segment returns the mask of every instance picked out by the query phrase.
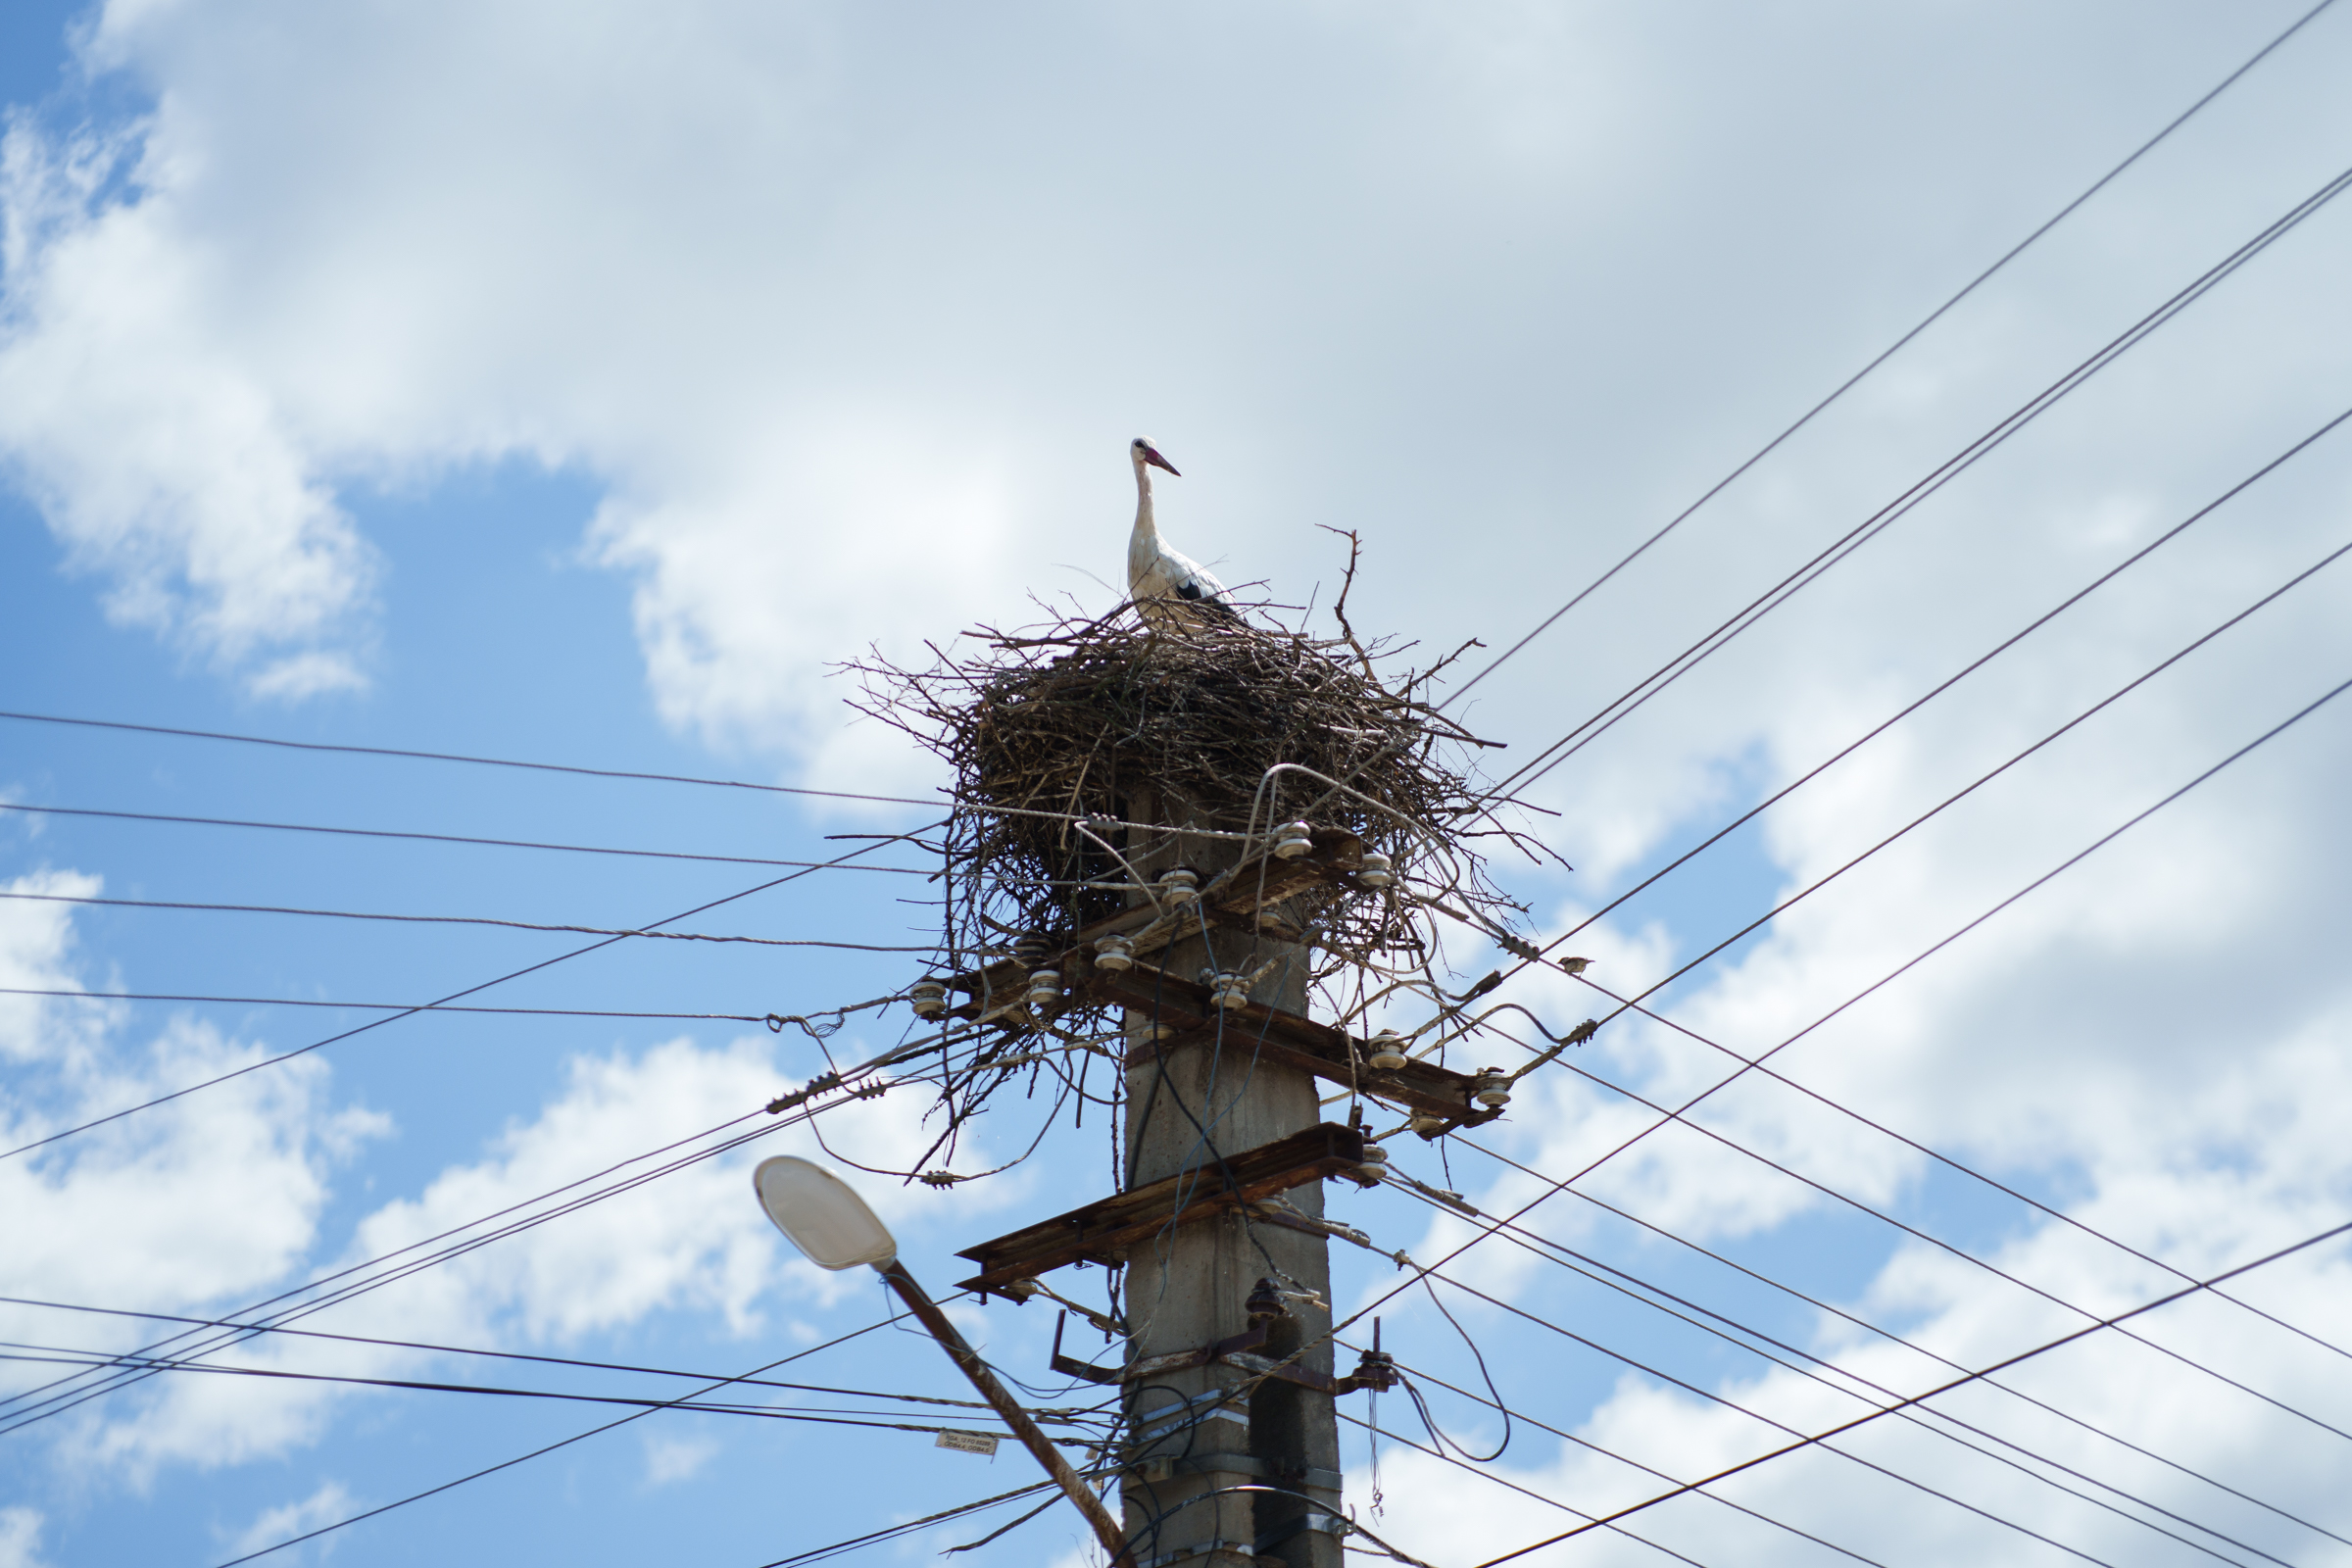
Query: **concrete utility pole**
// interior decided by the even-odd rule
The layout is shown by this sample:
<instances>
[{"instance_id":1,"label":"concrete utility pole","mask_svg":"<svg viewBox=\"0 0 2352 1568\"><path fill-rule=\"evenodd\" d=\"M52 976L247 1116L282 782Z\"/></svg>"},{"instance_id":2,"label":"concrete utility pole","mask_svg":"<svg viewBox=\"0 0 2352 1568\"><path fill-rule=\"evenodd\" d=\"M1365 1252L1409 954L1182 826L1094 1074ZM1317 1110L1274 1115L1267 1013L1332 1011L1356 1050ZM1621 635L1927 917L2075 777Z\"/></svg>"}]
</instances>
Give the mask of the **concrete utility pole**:
<instances>
[{"instance_id":1,"label":"concrete utility pole","mask_svg":"<svg viewBox=\"0 0 2352 1568\"><path fill-rule=\"evenodd\" d=\"M1215 1360L1140 1377L1126 1386L1131 1466L1123 1486L1124 1523L1138 1568L1255 1568L1252 1557L1303 1568L1341 1568L1341 1450L1333 1396L1271 1377L1232 1403L1218 1397L1251 1378L1246 1367ZM1130 1369L1157 1357L1178 1358L1250 1330L1253 1304L1269 1333L1255 1353L1275 1362L1311 1344L1294 1365L1328 1378L1333 1374L1328 1239L1260 1220L1230 1207L1130 1247L1125 1285ZM1219 1161L1319 1123L1317 1079L1301 1069L1259 1057L1257 1030L1240 1020L1180 1032L1155 1026L1152 1009L1126 1007L1126 1191L1180 1174L1220 1186ZM1250 999L1296 1015L1305 1013L1309 955L1303 947L1224 927L1192 935L1158 956L1166 972L1189 980L1204 969L1253 971L1270 963ZM1147 879L1183 865L1206 881L1238 859L1240 845L1196 830L1241 826L1187 802L1146 795L1130 804L1130 820L1180 829L1172 839L1130 832ZM1307 1217L1321 1218L1322 1184L1309 1181L1286 1199ZM1288 1295L1272 1300L1258 1286L1268 1279Z\"/></svg>"}]
</instances>

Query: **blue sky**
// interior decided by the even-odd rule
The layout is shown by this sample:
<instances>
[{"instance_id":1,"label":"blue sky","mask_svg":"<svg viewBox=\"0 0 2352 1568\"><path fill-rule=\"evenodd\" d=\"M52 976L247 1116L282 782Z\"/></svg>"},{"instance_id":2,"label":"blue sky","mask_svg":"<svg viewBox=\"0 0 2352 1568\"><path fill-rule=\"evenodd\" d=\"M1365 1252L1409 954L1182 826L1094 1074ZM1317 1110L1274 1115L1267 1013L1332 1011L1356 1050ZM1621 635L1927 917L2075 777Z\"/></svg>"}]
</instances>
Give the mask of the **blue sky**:
<instances>
[{"instance_id":1,"label":"blue sky","mask_svg":"<svg viewBox=\"0 0 2352 1568\"><path fill-rule=\"evenodd\" d=\"M922 8L125 1L12 7L0 22L0 707L16 712L907 797L942 781L897 734L850 720L836 661L1023 616L1029 592L1109 607L1132 501L1123 446L1147 430L1186 473L1159 490L1168 534L1226 577L1327 606L1343 560L1325 525L1363 534L1356 623L1432 647L1512 643L2287 26L2307 5L1641 5ZM2352 707L2325 709L1774 1058L1788 1082L1749 1076L1530 1213L1533 1230L1900 1392L2008 1353L2344 1221L2352 997L2342 973ZM1578 869L1499 868L1544 936L1566 930L2352 406L2352 207L2329 205L1738 641L1531 788L1541 832ZM825 1065L812 1041L748 1021L478 1014L406 1019L0 1163L0 1296L215 1317L740 1116ZM10 1147L354 1026L364 1013L255 1003L76 1003L39 990L423 1003L586 945L565 933L56 903L103 897L633 928L770 881L787 867L1 811L0 1126ZM1473 694L1468 721L1524 759L1614 699L2352 163L2352 15L2333 8ZM2340 1243L2248 1279L2146 1322L2162 1352L2109 1334L2014 1380L2080 1423L1984 1389L1949 1408L2030 1451L2040 1480L1887 1422L1851 1446L2063 1547L1822 1453L1773 1462L1723 1494L1876 1561L2211 1561L2148 1526L2159 1506L2296 1565L2352 1561L2330 1425L2352 1428L2352 1298ZM1770 1050L2352 674L2352 587L2330 566L1666 991L1657 1010L1734 1053ZM2343 544L2352 434L2339 431L1576 939L1612 991L1648 986ZM176 1372L0 1434L0 1567L232 1559L589 1429L620 1407ZM941 1452L922 1433L663 1412L262 1560L761 1563L1028 1483L1025 1459ZM743 1372L881 1320L879 1290L795 1261L752 1205L750 1161L817 1145L794 1128L304 1318L326 1332L715 1374ZM0 802L807 862L929 819L917 808L61 725L0 718ZM1525 1415L1681 1478L1761 1451L1769 1429L1695 1391L1817 1431L1854 1401L1492 1238L1446 1275L1587 1337L1575 1343L1459 1291L1447 1302ZM920 953L624 941L494 988L484 1005L760 1018L890 996L919 972ZM1726 1071L1721 1050L1628 1016L1475 1141L1556 1179L1619 1144ZM945 1192L859 1177L934 1285L961 1248L1108 1189L1093 1119L1004 1177ZM920 948L929 867L891 848L696 915L712 934ZM1567 1527L1559 1507L1389 1447L1382 1534L1453 1568ZM629 1397L676 1392L662 1377L450 1353L280 1341L252 1365ZM1690 1497L1645 1515L1650 1538L1706 1564L1852 1560L1720 1503ZM1656 1477L1523 1425L1494 1474L1588 1512L1642 1496ZM931 1345L886 1327L776 1374L824 1387L962 1397ZM1334 1214L1427 1262L1470 1234L1399 1192L1333 1194ZM145 1342L126 1318L0 1307L20 1354L119 1354ZM1476 1387L1473 1355L1423 1297L1384 1304L1387 1344L1431 1378ZM886 1166L921 1152L920 1103L895 1095L825 1118L836 1150ZM1506 1213L1541 1188L1470 1147L1400 1152L1409 1172ZM963 1319L1002 1366L1043 1385L1051 1317L999 1303ZM1058 1509L967 1561L1080 1561L1079 1522ZM1558 1026L1602 1006L1565 976L1523 976L1508 995ZM849 1060L898 1040L904 1008L857 1013L829 1045ZM1656 1546L1596 1535L1530 1560L1659 1562ZM926 1560L996 1516L867 1547L867 1560ZM1387 1262L1339 1249L1343 1305L1400 1283ZM1012 1102L971 1157L1024 1147L1039 1107ZM1441 1391L1440 1424L1491 1446L1493 1414Z\"/></svg>"}]
</instances>

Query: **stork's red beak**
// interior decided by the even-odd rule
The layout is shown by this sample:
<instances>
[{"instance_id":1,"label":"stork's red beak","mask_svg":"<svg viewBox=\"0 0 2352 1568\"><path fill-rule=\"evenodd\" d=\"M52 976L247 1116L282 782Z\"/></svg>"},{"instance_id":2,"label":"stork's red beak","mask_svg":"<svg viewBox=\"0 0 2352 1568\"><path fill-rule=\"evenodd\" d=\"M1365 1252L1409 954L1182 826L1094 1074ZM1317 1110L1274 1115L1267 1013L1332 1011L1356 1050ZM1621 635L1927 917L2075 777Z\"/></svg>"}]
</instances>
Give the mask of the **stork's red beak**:
<instances>
[{"instance_id":1,"label":"stork's red beak","mask_svg":"<svg viewBox=\"0 0 2352 1568\"><path fill-rule=\"evenodd\" d=\"M1160 467L1174 475L1181 476L1180 472L1153 448L1147 445L1144 449L1144 459L1147 464Z\"/></svg>"}]
</instances>

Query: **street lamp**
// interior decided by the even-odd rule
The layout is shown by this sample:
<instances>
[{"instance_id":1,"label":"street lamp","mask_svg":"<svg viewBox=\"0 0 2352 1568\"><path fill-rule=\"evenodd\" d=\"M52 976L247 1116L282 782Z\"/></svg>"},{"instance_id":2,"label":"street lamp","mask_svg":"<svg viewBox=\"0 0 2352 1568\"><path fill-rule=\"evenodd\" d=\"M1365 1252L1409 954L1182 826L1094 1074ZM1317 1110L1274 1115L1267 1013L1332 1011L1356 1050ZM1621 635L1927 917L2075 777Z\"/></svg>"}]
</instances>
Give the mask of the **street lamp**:
<instances>
[{"instance_id":1,"label":"street lamp","mask_svg":"<svg viewBox=\"0 0 2352 1568\"><path fill-rule=\"evenodd\" d=\"M807 1159L789 1155L767 1158L754 1170L754 1187L765 1213L801 1252L819 1267L836 1271L863 1264L875 1268L1087 1519L1109 1555L1111 1568L1131 1568L1134 1560L1120 1525L909 1273L897 1259L895 1239L855 1190L829 1171Z\"/></svg>"}]
</instances>

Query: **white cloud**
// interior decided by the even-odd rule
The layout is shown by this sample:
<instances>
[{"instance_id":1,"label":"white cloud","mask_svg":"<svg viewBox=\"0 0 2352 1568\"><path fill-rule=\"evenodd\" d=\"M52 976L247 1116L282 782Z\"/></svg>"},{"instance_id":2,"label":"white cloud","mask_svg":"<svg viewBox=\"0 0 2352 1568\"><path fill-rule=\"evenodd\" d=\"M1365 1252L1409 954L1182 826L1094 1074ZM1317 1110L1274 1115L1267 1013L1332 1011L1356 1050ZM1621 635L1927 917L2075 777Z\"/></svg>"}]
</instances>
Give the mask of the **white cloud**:
<instances>
[{"instance_id":1,"label":"white cloud","mask_svg":"<svg viewBox=\"0 0 2352 1568\"><path fill-rule=\"evenodd\" d=\"M39 1510L24 1506L0 1507L0 1568L45 1568L37 1550L44 1518Z\"/></svg>"},{"instance_id":2,"label":"white cloud","mask_svg":"<svg viewBox=\"0 0 2352 1568\"><path fill-rule=\"evenodd\" d=\"M791 1256L750 1196L749 1169L758 1158L787 1151L827 1157L805 1127L687 1167L354 1298L312 1325L342 1333L493 1348L564 1348L669 1313L712 1313L738 1338L765 1330L764 1306L778 1294L827 1305L861 1286ZM339 1268L385 1256L498 1214L511 1221L651 1166L623 1162L742 1116L775 1095L782 1082L769 1059L770 1041L758 1036L715 1050L678 1040L641 1053L573 1057L560 1094L494 1141L480 1159L445 1168L416 1196L381 1203L359 1222ZM217 1467L318 1442L337 1407L364 1395L330 1384L225 1377L172 1379L87 1440L98 1456L141 1470L168 1463ZM378 1347L264 1338L211 1357L217 1362L354 1376L418 1376L449 1357ZM927 1145L918 1096L903 1095L845 1106L826 1115L826 1141L865 1163L905 1164ZM1017 1188L963 1198L874 1178L859 1185L892 1224L983 1210L1018 1199ZM601 1181L576 1189L581 1178L610 1171Z\"/></svg>"},{"instance_id":3,"label":"white cloud","mask_svg":"<svg viewBox=\"0 0 2352 1568\"><path fill-rule=\"evenodd\" d=\"M12 1217L0 1294L165 1312L200 1313L238 1306L316 1271L333 1170L390 1124L378 1114L330 1103L326 1061L316 1055L286 1061L0 1164L0 1203ZM702 1163L339 1306L330 1324L339 1331L469 1345L562 1345L671 1311L714 1312L739 1336L762 1326L762 1298L783 1283L793 1295L826 1303L852 1287L792 1258L749 1197L748 1165L769 1152L822 1152L806 1127ZM479 1160L447 1168L413 1197L381 1203L358 1222L342 1262L356 1264L493 1214L757 1108L782 1087L765 1036L709 1050L679 1039L637 1054L579 1055L548 1105L497 1138ZM12 1146L251 1062L267 1052L185 1018L172 1021L140 1055L122 1048L122 1004L16 997L0 999L0 1055L19 1064L0 1128ZM65 1452L149 1476L159 1464L228 1465L315 1441L344 1392L331 1385L221 1376L161 1379L51 1428ZM0 900L0 982L38 989L77 989L70 905ZM829 1113L827 1140L868 1163L906 1164L928 1145L919 1096L901 1094ZM264 1338L213 1357L222 1363L366 1376L426 1365L416 1352ZM977 1196L874 1180L868 1197L896 1224L981 1210L1018 1198L1018 1186ZM102 1349L141 1344L153 1331L104 1319L74 1320L73 1342ZM95 896L98 879L61 870L18 878L7 891ZM30 1342L58 1333L53 1315L10 1307L6 1322Z\"/></svg>"},{"instance_id":4,"label":"white cloud","mask_svg":"<svg viewBox=\"0 0 2352 1568\"><path fill-rule=\"evenodd\" d=\"M0 1204L10 1216L10 1244L0 1261L0 1294L161 1312L200 1311L260 1293L300 1264L315 1244L333 1169L389 1125L379 1114L329 1103L327 1063L314 1056L276 1065L0 1163ZM0 1000L0 1056L19 1065L0 1115L0 1134L12 1148L244 1066L267 1054L263 1045L230 1041L208 1023L175 1017L138 1054L122 1046L123 1004L12 996ZM0 977L30 989L76 990L71 905L0 901ZM75 1322L71 1343L98 1348L126 1348L152 1336L119 1319ZM8 890L90 896L101 889L97 878L55 870L18 878ZM56 1335L57 1319L36 1309L11 1307L5 1318L21 1339ZM92 1438L89 1411L54 1429L69 1449ZM235 1404L228 1390L189 1390L188 1397ZM233 1428L216 1460L243 1452Z\"/></svg>"},{"instance_id":5,"label":"white cloud","mask_svg":"<svg viewBox=\"0 0 2352 1568\"><path fill-rule=\"evenodd\" d=\"M0 196L8 213L8 318L0 332L0 443L79 570L105 575L109 615L158 632L189 654L241 674L257 694L296 699L361 682L348 650L365 636L350 618L366 606L373 561L247 364L207 318L218 258L174 228L168 202L111 200L110 180L170 183L172 173L152 159L129 169L141 139L47 141L20 117L0 141Z\"/></svg>"},{"instance_id":6,"label":"white cloud","mask_svg":"<svg viewBox=\"0 0 2352 1568\"><path fill-rule=\"evenodd\" d=\"M715 1440L704 1437L684 1438L668 1435L649 1434L643 1439L648 1486L658 1487L693 1478L719 1450L719 1445Z\"/></svg>"},{"instance_id":7,"label":"white cloud","mask_svg":"<svg viewBox=\"0 0 2352 1568\"><path fill-rule=\"evenodd\" d=\"M358 1509L343 1484L329 1479L305 1498L266 1510L228 1546L232 1552L240 1555L262 1550L289 1539L337 1522ZM321 1545L321 1554L331 1548L331 1541Z\"/></svg>"},{"instance_id":8,"label":"white cloud","mask_svg":"<svg viewBox=\"0 0 2352 1568\"><path fill-rule=\"evenodd\" d=\"M338 495L505 455L588 474L605 488L585 548L631 578L653 704L709 742L775 749L827 784L890 778L889 737L840 729L819 664L874 637L899 647L1114 567L1127 499L1115 445L1149 427L1187 469L1167 520L1188 549L1293 591L1331 569L1319 520L1371 535L1359 616L1438 641L1528 625L2254 45L2261 16L2169 7L2123 64L2111 7L1787 8L1460 15L1430 7L922 19L885 8L180 4L109 6L90 58L159 89L149 121L91 138L20 122L7 141L9 316L0 330L0 443L78 566L104 576L115 612L288 698L361 678L374 576ZM1775 1059L1788 1075L2195 1273L2319 1229L2352 1201L2334 1108L2345 1100L2343 712L2332 710ZM1544 783L1584 908L1671 839L1800 771L2318 422L2346 380L2344 215L2334 210ZM1654 669L2310 186L2345 127L2341 44L2316 29L1788 451L1481 689L1473 721L1524 756ZM1769 1049L2342 675L2352 590L2328 576L1802 906L1663 1010L1743 1054ZM1785 887L1816 879L2335 542L2349 492L2328 445L1770 814L1761 852ZM848 1287L785 1259L745 1200L739 1161L716 1161L353 1306L481 1343L565 1343L676 1310L753 1330L779 1279L806 1301ZM361 1224L352 1256L432 1233L772 1093L760 1049L586 1055L535 1116ZM191 1294L283 1274L312 1246L331 1123L320 1076L288 1070L201 1113L236 1124L238 1233L182 1257L169 1226L146 1238ZM1690 1131L1665 1130L1603 1168L1591 1190L1696 1240L1755 1243L1852 1220L1834 1200ZM2320 1494L2290 1427L2106 1347L2037 1374L2056 1397L2209 1466L2253 1453L2288 1495ZM1860 1277L1826 1291L1966 1362L2004 1352L2067 1315L1947 1255L1872 1231ZM1941 1176L1925 1156L1753 1075L1693 1113L1732 1139L1871 1204L1934 1209ZM11 1112L30 1127L248 1049L183 1028L123 1068L100 1009L14 1001L0 1046L58 1074L59 1106ZM1974 1247L2022 1279L2099 1309L2163 1289L2159 1271L2025 1209L2003 1206ZM336 1395L177 1392L121 1444L188 1458L283 1448ZM1750 1425L1630 1379L1569 1424L1682 1475L1750 1450ZM1647 1125L1640 1107L1558 1072L1523 1085L1505 1147L1545 1171L1575 1169ZM1634 905L1576 940L1614 989L1637 989L1737 923L1706 899ZM1399 1539L1452 1559L1532 1540L1548 1517L1505 1496L1463 1525L1452 1475L1397 1460ZM1665 1028L1622 1018L1573 1059L1671 1103L1713 1083L1729 1059ZM215 1126L161 1119L66 1166L113 1203ZM2268 1387L2332 1386L2220 1307L2166 1319ZM2282 1314L2350 1339L2333 1261L2264 1277ZM1666 1512L1703 1558L1755 1560L1750 1528L1709 1503ZM1851 1477L1808 1459L1746 1492L1812 1519ZM1575 1456L1518 1473L1580 1500L1631 1496L1623 1471ZM64 973L66 925L4 910L20 973ZM1804 1421L1830 1408L1782 1374L1721 1373L1723 1388ZM1550 1274L1489 1245L1464 1276L1537 1299ZM1511 992L1561 1024L1596 1010L1590 995L1555 977ZM883 1153L917 1147L889 1101L849 1119ZM1934 1550L1984 1561L2013 1544L1963 1524ZM1914 1354L1861 1347L1897 1383L1924 1375ZM1535 1189L1507 1175L1473 1197L1506 1210ZM1540 1222L1565 1238L1595 1222L1555 1200Z\"/></svg>"},{"instance_id":9,"label":"white cloud","mask_svg":"<svg viewBox=\"0 0 2352 1568\"><path fill-rule=\"evenodd\" d=\"M14 1217L4 1272L12 1292L173 1311L252 1289L278 1277L311 1244L332 1166L386 1124L372 1113L326 1104L327 1064L305 1057L0 1164L0 1201ZM175 1018L136 1056L116 1045L122 1005L49 998L0 998L0 1054L21 1064L0 1127L10 1147L40 1138L252 1062L265 1054L261 1045L232 1042L205 1023ZM0 902L0 976L30 989L75 990L70 905ZM16 879L8 890L89 896L99 891L97 878L49 871Z\"/></svg>"}]
</instances>

